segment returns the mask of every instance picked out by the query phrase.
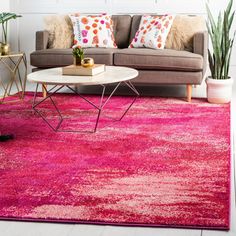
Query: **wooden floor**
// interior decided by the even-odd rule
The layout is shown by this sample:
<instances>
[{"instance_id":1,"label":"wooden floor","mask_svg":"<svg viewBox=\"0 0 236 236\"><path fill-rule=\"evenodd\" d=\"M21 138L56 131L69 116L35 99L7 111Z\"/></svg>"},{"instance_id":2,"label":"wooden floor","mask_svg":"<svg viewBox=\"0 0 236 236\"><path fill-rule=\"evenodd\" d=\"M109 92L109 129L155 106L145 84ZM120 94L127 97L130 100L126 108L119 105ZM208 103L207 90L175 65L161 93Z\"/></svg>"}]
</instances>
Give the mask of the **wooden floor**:
<instances>
[{"instance_id":1,"label":"wooden floor","mask_svg":"<svg viewBox=\"0 0 236 236\"><path fill-rule=\"evenodd\" d=\"M233 150L232 154L232 158L231 185L232 192L231 193L231 230L227 232L223 231L201 230L175 229L166 228L164 229L160 228L134 227L103 226L89 225L71 224L37 223L33 223L6 221L0 221L0 236L69 236L134 236L202 236L236 236L236 197L235 190L236 186L235 181L235 171L236 167L235 160L235 151L233 147L235 147L235 138L234 141L234 145L232 145ZM232 141L233 139L233 133L235 133L236 127L236 82L234 85L234 96L232 104L232 118L231 116L232 124ZM193 89L193 97L205 97L205 83L203 82L201 86ZM174 95L179 96L183 95L185 91L185 87L175 90L171 87L164 90L168 96L170 94ZM28 90L32 90L34 88L28 85ZM172 94L176 91L175 95Z\"/></svg>"}]
</instances>

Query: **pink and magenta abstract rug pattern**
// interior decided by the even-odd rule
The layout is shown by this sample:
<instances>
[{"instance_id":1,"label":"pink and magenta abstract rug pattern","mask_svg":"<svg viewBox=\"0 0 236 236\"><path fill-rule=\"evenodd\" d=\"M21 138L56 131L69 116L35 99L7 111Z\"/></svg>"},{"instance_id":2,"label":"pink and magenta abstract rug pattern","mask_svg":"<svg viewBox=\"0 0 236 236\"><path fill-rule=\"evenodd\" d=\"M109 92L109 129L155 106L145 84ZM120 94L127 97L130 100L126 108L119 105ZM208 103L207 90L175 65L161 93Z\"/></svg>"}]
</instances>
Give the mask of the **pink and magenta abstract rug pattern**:
<instances>
[{"instance_id":1,"label":"pink and magenta abstract rug pattern","mask_svg":"<svg viewBox=\"0 0 236 236\"><path fill-rule=\"evenodd\" d=\"M114 97L102 116L96 133L74 133L54 132L46 124L32 109L32 94L28 94L23 102L0 105L0 128L3 133L12 133L16 136L14 140L0 144L0 219L65 222L148 226L223 229L229 229L230 181L230 105L215 105L207 103L204 99L193 99L192 103L188 103L179 99L168 98L143 97L138 99L122 121L113 121L109 117L118 118L122 111L127 105L131 98L127 97ZM69 94L61 94L56 96L55 100L59 108L66 119L63 125L65 129L88 129L93 126L95 119L95 112L93 108L83 102L78 96ZM51 122L55 122L57 118L49 101L39 107ZM90 95L91 100L95 102L98 98Z\"/></svg>"}]
</instances>

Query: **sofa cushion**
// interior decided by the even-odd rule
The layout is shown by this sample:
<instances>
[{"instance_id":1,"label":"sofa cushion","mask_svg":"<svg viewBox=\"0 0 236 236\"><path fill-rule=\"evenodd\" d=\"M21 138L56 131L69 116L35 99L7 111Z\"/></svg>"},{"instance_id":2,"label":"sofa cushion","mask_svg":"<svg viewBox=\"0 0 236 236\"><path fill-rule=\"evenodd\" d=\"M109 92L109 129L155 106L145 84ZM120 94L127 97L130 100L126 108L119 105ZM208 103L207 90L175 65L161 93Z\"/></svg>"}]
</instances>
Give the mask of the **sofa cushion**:
<instances>
[{"instance_id":1,"label":"sofa cushion","mask_svg":"<svg viewBox=\"0 0 236 236\"><path fill-rule=\"evenodd\" d=\"M85 56L88 57L92 57L97 64L113 65L114 63L113 59L113 55L114 53L119 51L121 49L114 49L116 48L111 49L93 48L89 48L84 50L85 52Z\"/></svg>"},{"instance_id":2,"label":"sofa cushion","mask_svg":"<svg viewBox=\"0 0 236 236\"><path fill-rule=\"evenodd\" d=\"M131 26L131 21L132 19L130 15L114 15L112 16L113 24L113 31L115 39L116 45L117 43L118 48L127 48L129 44L129 38Z\"/></svg>"},{"instance_id":3,"label":"sofa cushion","mask_svg":"<svg viewBox=\"0 0 236 236\"><path fill-rule=\"evenodd\" d=\"M72 49L48 49L46 50L39 50L34 52L30 54L31 65L36 67L43 68L59 67L69 65L73 63ZM88 48L84 50L86 58L87 57L91 57L94 59L95 63L100 64L113 65L113 53L120 49L114 49L94 48Z\"/></svg>"},{"instance_id":4,"label":"sofa cushion","mask_svg":"<svg viewBox=\"0 0 236 236\"><path fill-rule=\"evenodd\" d=\"M137 30L138 31L141 19L142 19L142 15L134 15L132 18L131 27L130 34L129 43L131 43L136 34Z\"/></svg>"},{"instance_id":5,"label":"sofa cushion","mask_svg":"<svg viewBox=\"0 0 236 236\"><path fill-rule=\"evenodd\" d=\"M132 81L132 83L143 85L150 85L161 84L170 85L174 84L179 85L193 84L198 85L196 84L201 84L203 77L202 72L193 72L173 71L167 71L147 70L139 70L139 74L138 77L134 78Z\"/></svg>"},{"instance_id":6,"label":"sofa cushion","mask_svg":"<svg viewBox=\"0 0 236 236\"><path fill-rule=\"evenodd\" d=\"M160 70L181 71L191 71L195 72L203 70L203 57L200 55L185 51L180 51L168 49L162 50L157 49L137 48L130 48L126 49L122 49L114 53L114 65L119 66L126 66L138 69L155 70Z\"/></svg>"}]
</instances>

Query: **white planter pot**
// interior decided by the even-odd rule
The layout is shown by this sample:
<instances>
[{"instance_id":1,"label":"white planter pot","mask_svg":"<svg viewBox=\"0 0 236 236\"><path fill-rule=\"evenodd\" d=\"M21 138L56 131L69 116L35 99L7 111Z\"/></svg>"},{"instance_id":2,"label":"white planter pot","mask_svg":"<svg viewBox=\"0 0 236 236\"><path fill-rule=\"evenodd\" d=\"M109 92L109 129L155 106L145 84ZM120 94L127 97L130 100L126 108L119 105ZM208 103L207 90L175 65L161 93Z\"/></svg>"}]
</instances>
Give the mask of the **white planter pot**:
<instances>
[{"instance_id":1,"label":"white planter pot","mask_svg":"<svg viewBox=\"0 0 236 236\"><path fill-rule=\"evenodd\" d=\"M223 103L227 103L231 101L232 93L233 80L232 78L219 80L213 79L210 77L209 76L206 80L207 88L207 96L208 102L213 103L221 104Z\"/></svg>"}]
</instances>

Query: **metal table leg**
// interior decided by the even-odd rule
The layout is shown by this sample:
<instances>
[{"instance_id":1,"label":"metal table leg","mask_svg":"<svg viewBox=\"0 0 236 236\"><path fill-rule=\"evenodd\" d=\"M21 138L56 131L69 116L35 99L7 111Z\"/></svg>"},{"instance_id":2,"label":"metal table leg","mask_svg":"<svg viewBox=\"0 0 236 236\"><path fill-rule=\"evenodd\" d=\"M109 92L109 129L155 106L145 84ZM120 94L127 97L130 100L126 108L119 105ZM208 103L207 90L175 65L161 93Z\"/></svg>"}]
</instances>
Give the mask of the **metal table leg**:
<instances>
[{"instance_id":1,"label":"metal table leg","mask_svg":"<svg viewBox=\"0 0 236 236\"><path fill-rule=\"evenodd\" d=\"M56 104L52 98L52 96L61 90L65 86L97 110L98 110L97 116L94 128L91 132L96 132L101 114L102 113L104 108L111 98L115 93L120 85L123 83L134 92L136 96L134 98L131 103L123 113L119 119L117 120L122 120L124 116L125 116L132 106L140 94L139 93L131 82L132 81L126 81L122 82L119 82L111 92L109 96L104 100L105 90L106 92L106 86L102 84L101 83L102 89L102 93L101 93L99 105L97 105L91 101L74 89L72 88L68 85L63 85L58 88L54 91L52 90L57 87L59 86L56 85L48 91L45 85L43 85L44 88L47 93L47 96L38 102L36 102L36 98L39 84L37 84L34 96L33 103L32 107L37 114L42 117L42 118L48 125L50 127L55 131L66 132L87 132L85 131L61 130L60 129L63 119L62 115ZM50 100L53 105L59 116L59 122L56 127L53 127L43 114L37 108L37 106L48 100L49 98Z\"/></svg>"},{"instance_id":2,"label":"metal table leg","mask_svg":"<svg viewBox=\"0 0 236 236\"><path fill-rule=\"evenodd\" d=\"M2 97L1 98L0 103L6 102L4 103L14 102L20 100L22 100L24 96L26 84L27 70L27 63L25 53L20 53L18 54L11 54L3 56L0 57L0 62L10 73L10 77L9 81L5 86L3 83L0 77L0 85L3 89L4 93ZM11 96L11 92L13 84L15 84L18 94L19 99L17 100L13 100L5 102L5 98L9 96ZM23 78L21 77L20 66L23 65L24 67L24 71ZM8 63L9 61L11 65Z\"/></svg>"},{"instance_id":3,"label":"metal table leg","mask_svg":"<svg viewBox=\"0 0 236 236\"><path fill-rule=\"evenodd\" d=\"M34 95L32 107L35 112L55 131L58 131L59 127L60 128L62 121L63 123L63 118L61 113L57 106L56 105L52 98L52 96L64 87L64 86L65 85L61 86L53 92L49 94L48 91L47 92L48 95L44 98L38 102L36 102L36 98L38 90L39 83L38 85L37 83L36 89ZM59 117L59 122L56 127L55 129L48 121L45 116L44 117L41 111L37 109L37 106L41 104L47 100L48 99L50 99L58 114L60 118ZM54 86L53 88L57 87L58 86ZM47 90L46 85L45 88Z\"/></svg>"}]
</instances>

